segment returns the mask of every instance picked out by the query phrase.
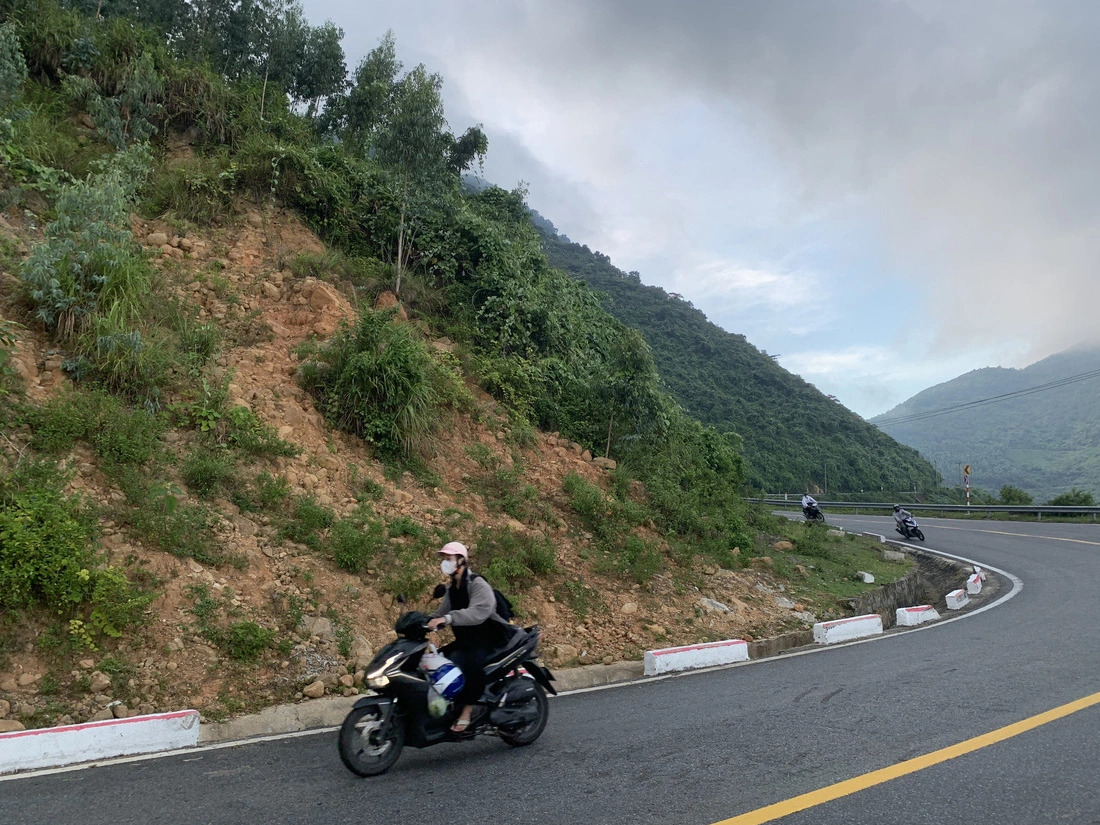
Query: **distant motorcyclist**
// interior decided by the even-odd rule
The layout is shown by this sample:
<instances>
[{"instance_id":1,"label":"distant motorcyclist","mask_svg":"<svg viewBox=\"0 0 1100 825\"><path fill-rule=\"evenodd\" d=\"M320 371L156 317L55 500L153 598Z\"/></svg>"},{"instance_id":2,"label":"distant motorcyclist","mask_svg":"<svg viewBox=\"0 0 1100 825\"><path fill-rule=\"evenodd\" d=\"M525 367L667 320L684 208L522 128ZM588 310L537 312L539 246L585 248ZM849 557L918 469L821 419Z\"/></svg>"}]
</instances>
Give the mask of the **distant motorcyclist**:
<instances>
[{"instance_id":1,"label":"distant motorcyclist","mask_svg":"<svg viewBox=\"0 0 1100 825\"><path fill-rule=\"evenodd\" d=\"M437 553L443 557L441 564L442 572L450 577L450 583L440 605L433 613L427 627L433 630L445 625L450 626L455 636L455 641L443 648L442 652L460 668L464 675L464 688L454 700L463 706L460 715L452 727L453 732L464 732L470 725L474 705L480 698L486 683L483 668L491 651L505 646L515 629L496 612L496 597L489 582L469 569L468 550L464 544L456 541L445 544Z\"/></svg>"},{"instance_id":2,"label":"distant motorcyclist","mask_svg":"<svg viewBox=\"0 0 1100 825\"><path fill-rule=\"evenodd\" d=\"M894 518L897 525L902 525L905 521L907 519L912 517L910 513L899 505L895 504L893 507Z\"/></svg>"},{"instance_id":3,"label":"distant motorcyclist","mask_svg":"<svg viewBox=\"0 0 1100 825\"><path fill-rule=\"evenodd\" d=\"M808 519L813 519L820 510L818 503L808 492L802 496L801 503L803 514Z\"/></svg>"}]
</instances>

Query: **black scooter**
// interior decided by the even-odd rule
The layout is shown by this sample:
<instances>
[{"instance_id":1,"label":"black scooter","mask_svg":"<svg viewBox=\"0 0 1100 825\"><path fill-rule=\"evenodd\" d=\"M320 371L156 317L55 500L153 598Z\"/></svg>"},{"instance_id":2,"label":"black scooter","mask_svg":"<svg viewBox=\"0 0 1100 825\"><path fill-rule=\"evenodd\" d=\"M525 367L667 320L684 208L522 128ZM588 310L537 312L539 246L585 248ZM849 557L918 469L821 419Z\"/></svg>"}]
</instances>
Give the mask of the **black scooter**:
<instances>
[{"instance_id":1,"label":"black scooter","mask_svg":"<svg viewBox=\"0 0 1100 825\"><path fill-rule=\"evenodd\" d=\"M548 692L556 695L551 671L535 662L541 632L538 625L517 629L508 644L494 653L484 667L488 684L475 709L470 726L463 732L449 730L460 710L453 706L437 719L428 710L429 679L418 666L427 646L429 615L416 611L403 613L394 627L400 637L380 650L366 670L366 685L373 691L356 702L341 726L338 738L339 755L347 769L362 777L384 773L396 762L405 744L421 749L445 742L467 741L481 734L495 734L512 747L531 745L542 733L548 720Z\"/></svg>"},{"instance_id":2,"label":"black scooter","mask_svg":"<svg viewBox=\"0 0 1100 825\"><path fill-rule=\"evenodd\" d=\"M901 523L896 523L896 531L901 534L907 539L916 538L923 542L926 538L912 516L906 516Z\"/></svg>"},{"instance_id":3,"label":"black scooter","mask_svg":"<svg viewBox=\"0 0 1100 825\"><path fill-rule=\"evenodd\" d=\"M803 513L806 521L817 521L825 524L825 517L817 505L810 505L803 508Z\"/></svg>"}]
</instances>

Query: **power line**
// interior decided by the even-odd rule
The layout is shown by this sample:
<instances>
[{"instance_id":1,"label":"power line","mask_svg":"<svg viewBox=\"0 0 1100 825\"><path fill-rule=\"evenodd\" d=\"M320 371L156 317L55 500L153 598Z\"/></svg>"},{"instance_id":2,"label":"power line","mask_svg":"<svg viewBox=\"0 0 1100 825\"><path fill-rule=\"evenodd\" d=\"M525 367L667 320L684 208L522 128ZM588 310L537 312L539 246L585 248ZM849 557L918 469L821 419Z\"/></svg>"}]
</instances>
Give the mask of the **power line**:
<instances>
[{"instance_id":1,"label":"power line","mask_svg":"<svg viewBox=\"0 0 1100 825\"><path fill-rule=\"evenodd\" d=\"M935 417L955 412L1054 389L1094 378L1100 376L1100 369L1060 379L1032 387L982 399L963 403L937 410L925 411L872 422L878 427L913 422Z\"/></svg>"}]
</instances>

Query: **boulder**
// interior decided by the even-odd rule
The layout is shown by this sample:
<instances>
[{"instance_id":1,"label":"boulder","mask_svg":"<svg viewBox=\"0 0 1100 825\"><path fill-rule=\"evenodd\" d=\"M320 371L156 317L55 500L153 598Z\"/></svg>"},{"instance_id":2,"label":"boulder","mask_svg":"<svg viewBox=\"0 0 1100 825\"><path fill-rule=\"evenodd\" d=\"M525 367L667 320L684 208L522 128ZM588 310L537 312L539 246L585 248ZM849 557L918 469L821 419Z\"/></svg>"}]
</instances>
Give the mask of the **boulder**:
<instances>
[{"instance_id":1,"label":"boulder","mask_svg":"<svg viewBox=\"0 0 1100 825\"><path fill-rule=\"evenodd\" d=\"M106 674L97 670L92 673L90 677L89 692L93 693L101 693L111 686L111 678Z\"/></svg>"}]
</instances>

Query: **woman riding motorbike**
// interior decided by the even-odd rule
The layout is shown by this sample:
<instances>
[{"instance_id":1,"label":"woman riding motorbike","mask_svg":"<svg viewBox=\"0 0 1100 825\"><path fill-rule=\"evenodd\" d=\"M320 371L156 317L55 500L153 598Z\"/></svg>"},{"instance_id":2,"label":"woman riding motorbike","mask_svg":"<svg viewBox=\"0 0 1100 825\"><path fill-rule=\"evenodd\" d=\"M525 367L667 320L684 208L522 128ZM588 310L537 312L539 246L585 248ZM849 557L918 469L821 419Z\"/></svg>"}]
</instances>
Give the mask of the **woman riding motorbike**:
<instances>
[{"instance_id":1,"label":"woman riding motorbike","mask_svg":"<svg viewBox=\"0 0 1100 825\"><path fill-rule=\"evenodd\" d=\"M451 627L456 640L443 648L442 652L460 668L465 678L464 687L455 700L463 707L451 730L457 733L464 732L470 725L474 705L481 696L486 684L483 668L491 652L505 645L517 629L496 613L496 595L487 580L469 569L469 551L464 544L456 541L447 543L437 553L443 557L440 565L443 573L450 576L450 582L439 606L432 614L428 627L433 630L445 625Z\"/></svg>"}]
</instances>

